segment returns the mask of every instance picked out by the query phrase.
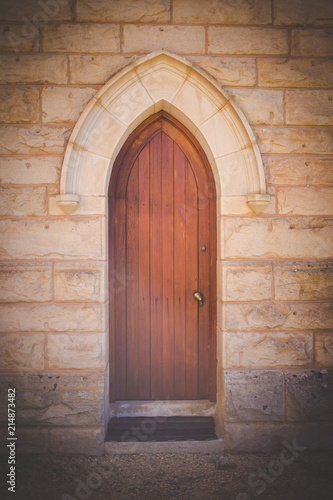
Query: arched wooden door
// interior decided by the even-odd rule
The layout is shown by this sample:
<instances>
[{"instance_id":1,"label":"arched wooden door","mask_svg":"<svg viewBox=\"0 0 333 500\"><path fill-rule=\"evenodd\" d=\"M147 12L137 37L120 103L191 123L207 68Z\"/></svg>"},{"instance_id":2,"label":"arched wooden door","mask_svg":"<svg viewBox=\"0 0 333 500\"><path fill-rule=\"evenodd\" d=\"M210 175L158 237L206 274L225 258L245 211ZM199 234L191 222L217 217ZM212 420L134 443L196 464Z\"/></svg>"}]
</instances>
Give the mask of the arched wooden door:
<instances>
[{"instance_id":1,"label":"arched wooden door","mask_svg":"<svg viewBox=\"0 0 333 500\"><path fill-rule=\"evenodd\" d=\"M214 181L206 156L196 139L176 120L163 111L142 123L126 142L115 162L109 190L110 230L110 324L111 400L192 399L209 399L214 401L216 397L216 278L216 206ZM195 291L203 297L202 304L194 298Z\"/></svg>"}]
</instances>

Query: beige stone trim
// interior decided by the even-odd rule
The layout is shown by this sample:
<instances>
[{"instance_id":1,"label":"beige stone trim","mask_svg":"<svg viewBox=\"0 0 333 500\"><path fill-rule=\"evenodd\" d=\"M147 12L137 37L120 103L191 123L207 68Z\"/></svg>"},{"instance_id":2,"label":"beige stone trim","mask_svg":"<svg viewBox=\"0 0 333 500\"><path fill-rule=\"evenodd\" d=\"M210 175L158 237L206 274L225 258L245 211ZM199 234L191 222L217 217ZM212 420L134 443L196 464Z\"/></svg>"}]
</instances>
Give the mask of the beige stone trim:
<instances>
[{"instance_id":1,"label":"beige stone trim","mask_svg":"<svg viewBox=\"0 0 333 500\"><path fill-rule=\"evenodd\" d=\"M231 97L201 68L181 57L164 51L160 51L139 59L122 70L107 83L92 99L79 119L70 137L62 166L60 194L57 199L57 204L68 210L75 210L78 204L74 196L87 197L106 197L113 162L129 134L145 119L163 108L182 122L196 137L204 149L212 167L219 197L240 196L244 201L244 214L248 211L246 203L249 194L259 194L267 199L263 166L259 150L253 133L246 119Z\"/></svg>"}]
</instances>

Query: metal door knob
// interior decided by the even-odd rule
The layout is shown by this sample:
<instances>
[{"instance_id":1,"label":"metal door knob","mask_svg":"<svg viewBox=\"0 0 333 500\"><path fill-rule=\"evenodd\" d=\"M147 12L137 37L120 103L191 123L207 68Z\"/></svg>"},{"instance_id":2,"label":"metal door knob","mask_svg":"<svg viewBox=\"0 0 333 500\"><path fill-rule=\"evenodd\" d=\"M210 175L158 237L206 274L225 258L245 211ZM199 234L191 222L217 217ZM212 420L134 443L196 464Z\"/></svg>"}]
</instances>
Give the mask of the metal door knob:
<instances>
[{"instance_id":1,"label":"metal door knob","mask_svg":"<svg viewBox=\"0 0 333 500\"><path fill-rule=\"evenodd\" d=\"M204 305L203 304L203 297L201 293L199 292L195 292L194 295L195 300L199 302L200 306Z\"/></svg>"}]
</instances>

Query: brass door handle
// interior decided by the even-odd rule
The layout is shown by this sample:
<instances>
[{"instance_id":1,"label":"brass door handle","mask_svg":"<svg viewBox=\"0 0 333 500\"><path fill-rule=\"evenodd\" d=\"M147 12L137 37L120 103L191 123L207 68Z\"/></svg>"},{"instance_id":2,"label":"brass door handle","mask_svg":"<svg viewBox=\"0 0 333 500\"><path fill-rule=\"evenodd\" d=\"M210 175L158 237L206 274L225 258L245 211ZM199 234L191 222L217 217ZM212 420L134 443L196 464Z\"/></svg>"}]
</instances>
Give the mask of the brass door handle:
<instances>
[{"instance_id":1,"label":"brass door handle","mask_svg":"<svg viewBox=\"0 0 333 500\"><path fill-rule=\"evenodd\" d=\"M196 292L192 295L194 295L195 300L199 302L200 306L203 306L203 297L201 293L200 292Z\"/></svg>"}]
</instances>

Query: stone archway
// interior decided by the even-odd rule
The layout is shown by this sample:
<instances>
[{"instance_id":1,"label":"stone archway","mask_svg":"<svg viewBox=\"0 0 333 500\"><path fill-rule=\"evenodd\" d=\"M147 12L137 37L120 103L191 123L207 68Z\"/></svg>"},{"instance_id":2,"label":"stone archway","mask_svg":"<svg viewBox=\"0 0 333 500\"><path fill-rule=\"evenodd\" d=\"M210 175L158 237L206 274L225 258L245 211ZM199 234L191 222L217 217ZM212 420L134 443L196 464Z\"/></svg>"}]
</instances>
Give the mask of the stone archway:
<instances>
[{"instance_id":1,"label":"stone archway","mask_svg":"<svg viewBox=\"0 0 333 500\"><path fill-rule=\"evenodd\" d=\"M160 110L164 110L179 120L196 138L204 150L211 166L217 190L217 240L221 235L221 215L227 209L230 215L234 210L248 212L247 201L254 211L258 211L270 200L265 190L264 172L258 146L252 131L245 117L225 91L205 72L181 57L162 51L137 60L112 78L92 99L75 126L66 149L61 176L60 193L56 198L57 203L67 213L82 215L99 215L106 221L107 211L107 192L113 164L126 139L142 121ZM217 260L223 259L223 251L218 244ZM218 358L218 373L221 373L222 363ZM222 408L223 404L221 395L217 407ZM222 409L217 420L221 422ZM218 294L218 303L222 299ZM107 231L106 222L103 229Z\"/></svg>"}]
</instances>

